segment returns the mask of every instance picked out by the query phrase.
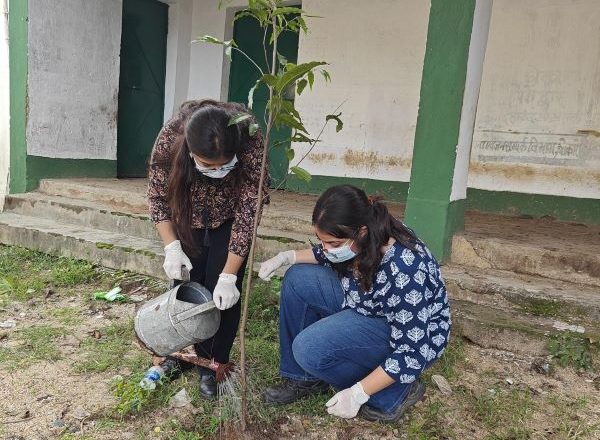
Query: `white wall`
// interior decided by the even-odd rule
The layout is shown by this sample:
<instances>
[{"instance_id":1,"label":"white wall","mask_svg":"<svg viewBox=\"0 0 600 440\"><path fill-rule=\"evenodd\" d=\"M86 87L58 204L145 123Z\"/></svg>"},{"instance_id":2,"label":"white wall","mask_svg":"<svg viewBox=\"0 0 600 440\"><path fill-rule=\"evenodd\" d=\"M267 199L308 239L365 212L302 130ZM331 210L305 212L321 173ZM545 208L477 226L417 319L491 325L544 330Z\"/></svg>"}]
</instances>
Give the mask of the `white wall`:
<instances>
[{"instance_id":1,"label":"white wall","mask_svg":"<svg viewBox=\"0 0 600 440\"><path fill-rule=\"evenodd\" d=\"M471 158L469 186L482 189L592 198L600 198L600 96L600 2L596 0L528 0L504 0L494 2ZM585 130L595 131L596 136L583 134Z\"/></svg>"},{"instance_id":2,"label":"white wall","mask_svg":"<svg viewBox=\"0 0 600 440\"><path fill-rule=\"evenodd\" d=\"M0 0L0 211L2 210L4 202L4 198L8 191L9 166L10 162L10 137L9 126L10 120L9 97L9 62L8 39L8 0Z\"/></svg>"},{"instance_id":3,"label":"white wall","mask_svg":"<svg viewBox=\"0 0 600 440\"><path fill-rule=\"evenodd\" d=\"M116 159L117 121L122 4L121 0L36 0L29 2L29 36L28 87L29 109L27 129L28 154L56 158Z\"/></svg>"},{"instance_id":4,"label":"white wall","mask_svg":"<svg viewBox=\"0 0 600 440\"><path fill-rule=\"evenodd\" d=\"M162 0L169 5L168 18L167 51L165 86L165 104L164 119L168 120L186 98L187 100L190 70L191 34L193 0Z\"/></svg>"},{"instance_id":5,"label":"white wall","mask_svg":"<svg viewBox=\"0 0 600 440\"><path fill-rule=\"evenodd\" d=\"M326 114L331 113L342 103L344 129L336 134L333 123L325 132L322 140L302 166L315 175L341 176L401 181L409 181L412 154L419 99L420 85L428 22L429 2L420 0L374 0L366 7L364 2L337 0L305 0L302 7L310 13L324 18L309 20L310 34L300 36L298 61L325 60L331 64L327 68L332 75L332 83L326 86L319 78L314 93L305 93L297 99L297 107L303 114L307 128L316 136L322 125ZM305 145L295 145L296 157L306 149Z\"/></svg>"},{"instance_id":6,"label":"white wall","mask_svg":"<svg viewBox=\"0 0 600 440\"><path fill-rule=\"evenodd\" d=\"M324 133L323 140L302 165L313 174L371 178L396 181L409 181L411 161L418 106L421 74L426 39L429 3L421 0L374 0L367 9L361 2L303 0L302 7L310 13L324 18L309 20L310 34L300 36L298 62L326 59L331 65L327 67L334 81L326 86L321 78L317 78L314 92L306 92L297 99L297 106L304 116L306 125L315 136L320 130L326 116L342 103L344 130L336 134L333 123ZM221 47L209 44L193 43L190 49L188 99L203 98L226 99L229 65ZM193 0L191 39L208 34L224 40L231 38L233 13L247 2L241 0L227 3L228 8L218 9L216 1ZM295 145L298 158L304 152L305 144ZM165 116L180 104L176 98L172 107L166 109ZM186 62L179 62L174 70L187 69Z\"/></svg>"}]
</instances>

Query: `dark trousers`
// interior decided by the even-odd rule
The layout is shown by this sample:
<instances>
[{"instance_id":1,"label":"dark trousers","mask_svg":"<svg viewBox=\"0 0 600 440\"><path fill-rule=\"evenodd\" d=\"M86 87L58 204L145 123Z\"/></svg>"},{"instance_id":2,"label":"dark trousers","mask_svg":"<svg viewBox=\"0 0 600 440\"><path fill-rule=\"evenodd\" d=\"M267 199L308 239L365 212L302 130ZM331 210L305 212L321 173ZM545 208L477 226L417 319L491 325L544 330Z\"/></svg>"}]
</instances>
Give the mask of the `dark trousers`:
<instances>
[{"instance_id":1,"label":"dark trousers","mask_svg":"<svg viewBox=\"0 0 600 440\"><path fill-rule=\"evenodd\" d=\"M208 243L205 242L206 229L197 229L193 230L194 240L197 245L196 250L196 255L189 255L193 268L190 274L190 280L200 283L210 291L213 292L228 256L228 248L233 220L229 220L218 228L208 230ZM218 332L211 338L194 345L197 355L209 359L213 359L220 363L229 362L229 356L239 325L241 308L239 300L231 309L220 311L221 318ZM247 260L245 260L238 272L236 286L241 293L245 268Z\"/></svg>"}]
</instances>

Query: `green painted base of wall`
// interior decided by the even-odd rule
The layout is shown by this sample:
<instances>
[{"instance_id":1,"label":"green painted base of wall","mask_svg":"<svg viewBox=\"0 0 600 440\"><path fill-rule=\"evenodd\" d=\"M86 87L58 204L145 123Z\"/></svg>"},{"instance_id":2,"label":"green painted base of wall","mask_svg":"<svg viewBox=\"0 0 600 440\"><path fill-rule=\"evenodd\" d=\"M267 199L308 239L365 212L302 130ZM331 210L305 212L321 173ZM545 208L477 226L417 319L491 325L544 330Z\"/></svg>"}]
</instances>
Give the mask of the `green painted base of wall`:
<instances>
[{"instance_id":1,"label":"green painted base of wall","mask_svg":"<svg viewBox=\"0 0 600 440\"><path fill-rule=\"evenodd\" d=\"M466 210L501 214L540 217L549 217L562 221L572 221L590 224L600 224L600 199L580 198L518 193L514 192L491 191L469 188L467 192ZM290 174L286 189L298 192L313 194L319 194L331 186L342 184L351 184L359 187L369 194L379 194L384 196L385 200L403 202L407 200L408 182L393 182L368 179L334 177L313 175L309 184Z\"/></svg>"},{"instance_id":2,"label":"green painted base of wall","mask_svg":"<svg viewBox=\"0 0 600 440\"><path fill-rule=\"evenodd\" d=\"M369 195L377 194L383 196L385 200L394 201L406 201L408 190L408 182L397 182L355 178L322 176L313 175L309 184L293 175L289 175L285 189L304 193L315 194L320 194L329 187L342 184L350 184L358 187L362 189Z\"/></svg>"},{"instance_id":3,"label":"green painted base of wall","mask_svg":"<svg viewBox=\"0 0 600 440\"><path fill-rule=\"evenodd\" d=\"M27 148L26 139L27 95L28 61L28 1L18 0L10 0L9 5L9 68L10 76L9 80L10 86L10 171L9 192L13 193L26 191L26 152Z\"/></svg>"},{"instance_id":4,"label":"green painted base of wall","mask_svg":"<svg viewBox=\"0 0 600 440\"><path fill-rule=\"evenodd\" d=\"M115 178L117 174L117 160L77 159L66 159L50 158L38 156L27 156L26 162L27 176L27 191L37 188L41 179L48 178L71 178L78 177L101 178Z\"/></svg>"},{"instance_id":5,"label":"green painted base of wall","mask_svg":"<svg viewBox=\"0 0 600 440\"><path fill-rule=\"evenodd\" d=\"M467 210L514 215L525 215L535 217L550 217L557 220L566 221L573 221L591 224L600 224L600 199L580 198L557 196L509 192L489 191L469 188L467 192Z\"/></svg>"},{"instance_id":6,"label":"green painted base of wall","mask_svg":"<svg viewBox=\"0 0 600 440\"><path fill-rule=\"evenodd\" d=\"M443 262L448 260L450 256L452 238L455 233L464 229L464 215L466 204L464 199L448 203L434 200L418 199L411 198L407 204L404 218L404 222L411 227L429 248L439 261Z\"/></svg>"}]
</instances>

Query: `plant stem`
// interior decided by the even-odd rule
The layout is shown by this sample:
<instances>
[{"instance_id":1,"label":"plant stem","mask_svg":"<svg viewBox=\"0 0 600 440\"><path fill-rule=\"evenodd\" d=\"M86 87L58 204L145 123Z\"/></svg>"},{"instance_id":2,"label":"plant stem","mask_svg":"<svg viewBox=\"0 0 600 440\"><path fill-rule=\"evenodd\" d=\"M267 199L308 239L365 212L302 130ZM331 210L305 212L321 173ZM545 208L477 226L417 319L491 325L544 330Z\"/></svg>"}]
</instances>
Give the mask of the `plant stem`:
<instances>
[{"instance_id":1,"label":"plant stem","mask_svg":"<svg viewBox=\"0 0 600 440\"><path fill-rule=\"evenodd\" d=\"M251 245L248 260L249 274L246 280L246 288L244 294L244 298L240 328L240 354L241 386L241 423L242 431L246 431L247 413L247 392L246 369L246 341L245 334L250 294L252 287L253 268L258 225L259 223L263 199L264 181L267 169L267 160L271 130L272 130L274 117L272 109L270 109L263 146L261 169L259 185L258 190L256 211L253 224ZM277 35L275 34L273 46L271 72L275 76L277 47ZM271 101L274 93L273 88L269 86L269 101ZM275 17L272 15L272 20L273 32L275 32Z\"/></svg>"},{"instance_id":2,"label":"plant stem","mask_svg":"<svg viewBox=\"0 0 600 440\"><path fill-rule=\"evenodd\" d=\"M264 74L263 70L259 67L257 63L248 56L245 52L234 46L232 46L232 48L240 53L246 58L257 68L261 75L265 75Z\"/></svg>"}]
</instances>

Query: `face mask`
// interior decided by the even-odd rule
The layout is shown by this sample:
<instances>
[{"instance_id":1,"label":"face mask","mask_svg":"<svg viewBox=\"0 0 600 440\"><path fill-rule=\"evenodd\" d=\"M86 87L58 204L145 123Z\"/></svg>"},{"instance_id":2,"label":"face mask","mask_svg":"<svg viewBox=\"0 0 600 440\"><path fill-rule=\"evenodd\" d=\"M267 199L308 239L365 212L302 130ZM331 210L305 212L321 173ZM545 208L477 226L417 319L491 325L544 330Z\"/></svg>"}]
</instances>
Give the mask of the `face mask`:
<instances>
[{"instance_id":1,"label":"face mask","mask_svg":"<svg viewBox=\"0 0 600 440\"><path fill-rule=\"evenodd\" d=\"M196 169L201 173L206 176L210 178L214 178L218 179L223 178L233 169L238 161L237 156L234 155L231 161L228 162L220 167L216 169L209 168L198 165L192 155L190 153L190 156L194 162Z\"/></svg>"},{"instance_id":2,"label":"face mask","mask_svg":"<svg viewBox=\"0 0 600 440\"><path fill-rule=\"evenodd\" d=\"M349 244L345 244L339 247L330 249L325 252L327 259L333 263L339 263L347 261L355 257L356 253L350 248L353 241Z\"/></svg>"}]
</instances>

